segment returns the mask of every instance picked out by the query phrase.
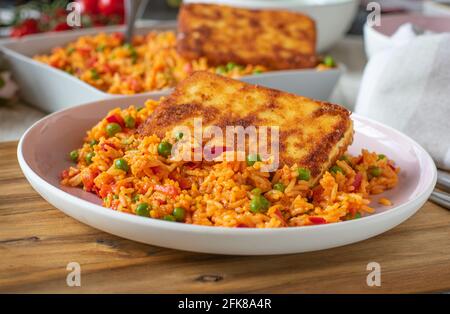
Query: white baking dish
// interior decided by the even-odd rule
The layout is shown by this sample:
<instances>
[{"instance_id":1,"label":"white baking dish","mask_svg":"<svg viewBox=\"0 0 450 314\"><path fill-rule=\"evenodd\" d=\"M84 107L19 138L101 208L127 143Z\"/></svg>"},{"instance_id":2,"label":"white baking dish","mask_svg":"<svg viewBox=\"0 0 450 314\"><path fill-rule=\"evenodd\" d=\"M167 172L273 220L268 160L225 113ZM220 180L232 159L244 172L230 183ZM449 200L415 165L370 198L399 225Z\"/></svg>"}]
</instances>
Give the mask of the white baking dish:
<instances>
[{"instance_id":1,"label":"white baking dish","mask_svg":"<svg viewBox=\"0 0 450 314\"><path fill-rule=\"evenodd\" d=\"M37 54L49 53L53 47L64 45L74 40L80 36L104 32L109 33L123 30L123 26L113 26L55 33L50 33L31 35L17 40L5 40L0 42L0 49L7 61L15 79L20 87L20 94L22 98L31 104L47 112L51 112L88 102L110 98L123 97L119 95L109 94L95 88L73 76L63 71L33 60L32 57ZM318 71L314 69L282 71L277 71L242 77L242 80L251 83L279 89L321 100L327 100L335 87L343 68L339 68L325 71ZM176 26L173 22L150 22L137 22L136 33L145 33L151 31L174 30ZM151 96L160 96L170 94L171 88L159 91L142 93Z\"/></svg>"}]
</instances>

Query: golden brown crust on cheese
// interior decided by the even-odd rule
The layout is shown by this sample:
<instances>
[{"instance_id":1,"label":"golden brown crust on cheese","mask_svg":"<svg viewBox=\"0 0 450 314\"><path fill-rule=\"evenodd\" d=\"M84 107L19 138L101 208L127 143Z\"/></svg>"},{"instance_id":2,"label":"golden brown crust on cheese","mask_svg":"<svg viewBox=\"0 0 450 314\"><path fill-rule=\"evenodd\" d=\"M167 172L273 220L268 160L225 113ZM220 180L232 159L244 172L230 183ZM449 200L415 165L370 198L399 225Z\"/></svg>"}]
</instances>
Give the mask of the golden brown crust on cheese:
<instances>
[{"instance_id":1,"label":"golden brown crust on cheese","mask_svg":"<svg viewBox=\"0 0 450 314\"><path fill-rule=\"evenodd\" d=\"M179 84L173 93L165 99L161 103L149 117L147 121L140 126L138 133L145 135L155 134L162 138L177 125L192 125L193 118L203 117L203 127L210 125L217 125L223 129L227 126L279 126L280 134L280 164L296 165L310 169L313 183L344 153L352 141L353 133L352 124L349 111L339 105L318 101L288 93L259 86L249 84L207 72L197 72Z\"/></svg>"},{"instance_id":2,"label":"golden brown crust on cheese","mask_svg":"<svg viewBox=\"0 0 450 314\"><path fill-rule=\"evenodd\" d=\"M265 66L272 70L282 69L309 68L317 66L317 60L315 52L316 38L315 22L306 15L287 11L271 10L251 10L218 5L204 4L188 4L181 7L178 19L178 35L177 48L180 54L189 59L196 59L205 56L212 65L219 65L233 62L243 65L249 64Z\"/></svg>"}]
</instances>

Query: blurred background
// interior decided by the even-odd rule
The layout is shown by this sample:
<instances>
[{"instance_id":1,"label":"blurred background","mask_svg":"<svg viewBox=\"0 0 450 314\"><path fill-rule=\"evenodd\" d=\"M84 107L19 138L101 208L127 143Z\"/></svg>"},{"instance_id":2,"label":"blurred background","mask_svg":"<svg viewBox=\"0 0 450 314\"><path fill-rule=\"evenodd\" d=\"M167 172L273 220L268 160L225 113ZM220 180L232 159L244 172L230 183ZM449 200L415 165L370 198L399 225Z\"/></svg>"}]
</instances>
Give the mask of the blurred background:
<instances>
[{"instance_id":1,"label":"blurred background","mask_svg":"<svg viewBox=\"0 0 450 314\"><path fill-rule=\"evenodd\" d=\"M0 36L7 37L9 36L18 37L33 33L49 31L60 31L71 29L65 22L66 13L65 8L69 1L63 0L46 1L2 0L0 3ZM86 27L118 24L123 23L124 4L122 0L76 0L83 6L82 27ZM368 2L375 2L380 3L383 14L396 14L406 12L417 12L422 10L423 0L380 0L376 1L360 0L359 10L349 32L351 34L362 34L362 27L366 19L368 13L366 9ZM168 20L175 19L182 0L148 0L143 2L143 7L139 13L140 18L144 19L159 20ZM442 0L435 2L450 3L450 1ZM310 0L304 2L309 4L315 2ZM253 0L243 0L240 2L247 2ZM317 0L318 4L322 0Z\"/></svg>"}]
</instances>

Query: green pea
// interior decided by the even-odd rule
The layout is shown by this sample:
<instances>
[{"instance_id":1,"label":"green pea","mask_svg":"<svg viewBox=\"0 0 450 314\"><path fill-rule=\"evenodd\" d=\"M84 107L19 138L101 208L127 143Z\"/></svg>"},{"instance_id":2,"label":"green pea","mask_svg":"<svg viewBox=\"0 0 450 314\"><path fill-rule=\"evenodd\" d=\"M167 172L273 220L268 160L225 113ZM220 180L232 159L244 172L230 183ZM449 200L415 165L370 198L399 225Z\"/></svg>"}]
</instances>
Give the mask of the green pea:
<instances>
[{"instance_id":1,"label":"green pea","mask_svg":"<svg viewBox=\"0 0 450 314\"><path fill-rule=\"evenodd\" d=\"M118 198L119 200L119 196L116 194L114 194L113 197L113 199L117 200Z\"/></svg>"},{"instance_id":2,"label":"green pea","mask_svg":"<svg viewBox=\"0 0 450 314\"><path fill-rule=\"evenodd\" d=\"M252 190L251 193L251 194L256 195L260 195L262 194L262 190L260 188L256 188Z\"/></svg>"},{"instance_id":3,"label":"green pea","mask_svg":"<svg viewBox=\"0 0 450 314\"><path fill-rule=\"evenodd\" d=\"M95 155L95 153L93 152L88 152L85 156L85 160L88 165L92 163L92 159Z\"/></svg>"},{"instance_id":4,"label":"green pea","mask_svg":"<svg viewBox=\"0 0 450 314\"><path fill-rule=\"evenodd\" d=\"M304 168L298 168L297 171L298 174L297 179L300 180L309 181L311 176L310 175L310 171L308 169Z\"/></svg>"},{"instance_id":5,"label":"green pea","mask_svg":"<svg viewBox=\"0 0 450 314\"><path fill-rule=\"evenodd\" d=\"M274 183L273 189L276 190L283 192L284 192L285 188L284 184L280 182L279 182L275 184Z\"/></svg>"},{"instance_id":6,"label":"green pea","mask_svg":"<svg viewBox=\"0 0 450 314\"><path fill-rule=\"evenodd\" d=\"M126 127L131 129L135 127L135 120L132 116L128 115L124 118L125 125Z\"/></svg>"},{"instance_id":7,"label":"green pea","mask_svg":"<svg viewBox=\"0 0 450 314\"><path fill-rule=\"evenodd\" d=\"M374 177L379 177L382 173L382 169L378 167L373 167L369 168L369 174Z\"/></svg>"},{"instance_id":8,"label":"green pea","mask_svg":"<svg viewBox=\"0 0 450 314\"><path fill-rule=\"evenodd\" d=\"M362 213L358 212L354 215L353 219L357 219L361 218L361 214Z\"/></svg>"},{"instance_id":9,"label":"green pea","mask_svg":"<svg viewBox=\"0 0 450 314\"><path fill-rule=\"evenodd\" d=\"M265 212L269 209L270 205L270 203L265 197L261 195L256 195L258 196L254 196L250 203L250 210L255 213L261 212Z\"/></svg>"},{"instance_id":10,"label":"green pea","mask_svg":"<svg viewBox=\"0 0 450 314\"><path fill-rule=\"evenodd\" d=\"M323 64L327 66L328 67L333 67L335 66L335 62L333 58L330 56L326 56L323 61Z\"/></svg>"},{"instance_id":11,"label":"green pea","mask_svg":"<svg viewBox=\"0 0 450 314\"><path fill-rule=\"evenodd\" d=\"M330 170L331 172L336 174L338 172L343 173L343 169L340 167L336 165L330 168Z\"/></svg>"},{"instance_id":12,"label":"green pea","mask_svg":"<svg viewBox=\"0 0 450 314\"><path fill-rule=\"evenodd\" d=\"M149 207L147 203L141 203L137 205L136 210L136 214L140 216L144 216L147 217L149 216L149 212L148 207Z\"/></svg>"},{"instance_id":13,"label":"green pea","mask_svg":"<svg viewBox=\"0 0 450 314\"><path fill-rule=\"evenodd\" d=\"M259 74L263 73L262 70L257 69L253 71L253 74Z\"/></svg>"},{"instance_id":14,"label":"green pea","mask_svg":"<svg viewBox=\"0 0 450 314\"><path fill-rule=\"evenodd\" d=\"M262 161L260 156L258 155L260 154L249 154L248 156L247 154L246 161L248 166L252 166L258 161Z\"/></svg>"},{"instance_id":15,"label":"green pea","mask_svg":"<svg viewBox=\"0 0 450 314\"><path fill-rule=\"evenodd\" d=\"M231 71L238 65L233 62L228 62L230 63L227 63L226 67L227 71Z\"/></svg>"},{"instance_id":16,"label":"green pea","mask_svg":"<svg viewBox=\"0 0 450 314\"><path fill-rule=\"evenodd\" d=\"M216 73L221 75L226 74L227 71L226 67L222 66L220 66L216 68Z\"/></svg>"},{"instance_id":17,"label":"green pea","mask_svg":"<svg viewBox=\"0 0 450 314\"><path fill-rule=\"evenodd\" d=\"M75 150L71 151L69 155L70 155L70 157L73 162L77 162L78 160L79 155L78 150Z\"/></svg>"},{"instance_id":18,"label":"green pea","mask_svg":"<svg viewBox=\"0 0 450 314\"><path fill-rule=\"evenodd\" d=\"M96 80L100 78L100 76L96 69L92 69L90 70L91 76L94 80Z\"/></svg>"},{"instance_id":19,"label":"green pea","mask_svg":"<svg viewBox=\"0 0 450 314\"><path fill-rule=\"evenodd\" d=\"M166 158L171 154L172 146L172 144L168 142L164 141L160 143L157 148L158 152L158 154Z\"/></svg>"},{"instance_id":20,"label":"green pea","mask_svg":"<svg viewBox=\"0 0 450 314\"><path fill-rule=\"evenodd\" d=\"M90 147L94 147L93 146L98 144L99 142L96 140L94 139L89 142Z\"/></svg>"},{"instance_id":21,"label":"green pea","mask_svg":"<svg viewBox=\"0 0 450 314\"><path fill-rule=\"evenodd\" d=\"M175 139L177 140L181 140L183 138L184 134L181 132L177 132L175 135Z\"/></svg>"},{"instance_id":22,"label":"green pea","mask_svg":"<svg viewBox=\"0 0 450 314\"><path fill-rule=\"evenodd\" d=\"M75 53L75 48L73 47L71 47L67 49L67 54L71 55L74 51Z\"/></svg>"},{"instance_id":23,"label":"green pea","mask_svg":"<svg viewBox=\"0 0 450 314\"><path fill-rule=\"evenodd\" d=\"M381 160L386 158L387 157L383 154L379 154L378 156L378 160Z\"/></svg>"},{"instance_id":24,"label":"green pea","mask_svg":"<svg viewBox=\"0 0 450 314\"><path fill-rule=\"evenodd\" d=\"M115 168L118 169L122 170L126 172L130 171L129 170L129 166L126 160L122 159L117 159L114 164L115 164Z\"/></svg>"},{"instance_id":25,"label":"green pea","mask_svg":"<svg viewBox=\"0 0 450 314\"><path fill-rule=\"evenodd\" d=\"M121 126L119 124L115 123L108 123L106 127L106 132L110 137L114 136L114 135L122 130Z\"/></svg>"},{"instance_id":26,"label":"green pea","mask_svg":"<svg viewBox=\"0 0 450 314\"><path fill-rule=\"evenodd\" d=\"M172 215L165 215L163 218L163 220L168 221L175 222L176 220L174 216Z\"/></svg>"},{"instance_id":27,"label":"green pea","mask_svg":"<svg viewBox=\"0 0 450 314\"><path fill-rule=\"evenodd\" d=\"M176 207L173 211L172 215L174 216L177 221L184 221L185 217L185 209L181 207Z\"/></svg>"},{"instance_id":28,"label":"green pea","mask_svg":"<svg viewBox=\"0 0 450 314\"><path fill-rule=\"evenodd\" d=\"M100 44L96 49L97 52L100 52L104 51L104 50L106 46L104 44Z\"/></svg>"}]
</instances>

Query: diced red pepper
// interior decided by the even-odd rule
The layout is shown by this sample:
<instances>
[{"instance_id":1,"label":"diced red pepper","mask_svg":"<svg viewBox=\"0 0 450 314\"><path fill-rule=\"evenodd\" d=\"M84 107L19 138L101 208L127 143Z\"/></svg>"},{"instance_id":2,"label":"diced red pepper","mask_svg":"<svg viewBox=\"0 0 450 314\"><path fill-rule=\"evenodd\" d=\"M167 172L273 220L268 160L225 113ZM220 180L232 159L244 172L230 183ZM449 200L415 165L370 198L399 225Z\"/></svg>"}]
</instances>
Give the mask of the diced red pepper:
<instances>
[{"instance_id":1,"label":"diced red pepper","mask_svg":"<svg viewBox=\"0 0 450 314\"><path fill-rule=\"evenodd\" d=\"M98 60L99 59L95 56L93 57L92 57L89 59L88 60L86 64L89 67L93 67Z\"/></svg>"},{"instance_id":2,"label":"diced red pepper","mask_svg":"<svg viewBox=\"0 0 450 314\"><path fill-rule=\"evenodd\" d=\"M104 64L103 67L103 71L104 73L108 73L112 72L112 68L107 64Z\"/></svg>"},{"instance_id":3,"label":"diced red pepper","mask_svg":"<svg viewBox=\"0 0 450 314\"><path fill-rule=\"evenodd\" d=\"M123 42L124 38L124 34L121 32L117 32L112 35L117 38L120 42Z\"/></svg>"},{"instance_id":4,"label":"diced red pepper","mask_svg":"<svg viewBox=\"0 0 450 314\"><path fill-rule=\"evenodd\" d=\"M311 216L313 217L309 217L309 221L314 224L326 224L327 222L324 218L315 216Z\"/></svg>"},{"instance_id":5,"label":"diced red pepper","mask_svg":"<svg viewBox=\"0 0 450 314\"><path fill-rule=\"evenodd\" d=\"M249 226L248 225L243 223L240 223L235 227L240 228L249 228Z\"/></svg>"},{"instance_id":6,"label":"diced red pepper","mask_svg":"<svg viewBox=\"0 0 450 314\"><path fill-rule=\"evenodd\" d=\"M86 56L90 54L92 50L92 48L88 47L77 47L76 49L78 53L79 53Z\"/></svg>"},{"instance_id":7,"label":"diced red pepper","mask_svg":"<svg viewBox=\"0 0 450 314\"><path fill-rule=\"evenodd\" d=\"M276 209L274 213L279 217L282 222L283 226L287 226L287 223L285 219L284 218L284 217L279 209Z\"/></svg>"},{"instance_id":8,"label":"diced red pepper","mask_svg":"<svg viewBox=\"0 0 450 314\"><path fill-rule=\"evenodd\" d=\"M66 168L66 170L63 170L61 173L61 178L64 179L68 178L69 176L69 172Z\"/></svg>"},{"instance_id":9,"label":"diced red pepper","mask_svg":"<svg viewBox=\"0 0 450 314\"><path fill-rule=\"evenodd\" d=\"M116 123L120 125L123 129L125 126L125 124L123 119L120 115L114 114L112 115L107 117L106 120L110 123Z\"/></svg>"},{"instance_id":10,"label":"diced red pepper","mask_svg":"<svg viewBox=\"0 0 450 314\"><path fill-rule=\"evenodd\" d=\"M357 190L358 190L361 185L363 176L362 175L359 171L355 176L353 184L352 184L356 191Z\"/></svg>"},{"instance_id":11,"label":"diced red pepper","mask_svg":"<svg viewBox=\"0 0 450 314\"><path fill-rule=\"evenodd\" d=\"M174 186L167 186L159 185L155 185L154 188L155 191L158 191L168 195L174 197L180 194L180 193L179 189Z\"/></svg>"},{"instance_id":12,"label":"diced red pepper","mask_svg":"<svg viewBox=\"0 0 450 314\"><path fill-rule=\"evenodd\" d=\"M154 167L151 167L151 169L153 173L153 174L157 175L161 173L162 171L162 169L158 166Z\"/></svg>"},{"instance_id":13,"label":"diced red pepper","mask_svg":"<svg viewBox=\"0 0 450 314\"><path fill-rule=\"evenodd\" d=\"M83 172L81 178L83 184L86 191L91 191L94 189L92 189L94 185L94 178L95 178L92 172L88 171L90 172Z\"/></svg>"}]
</instances>

